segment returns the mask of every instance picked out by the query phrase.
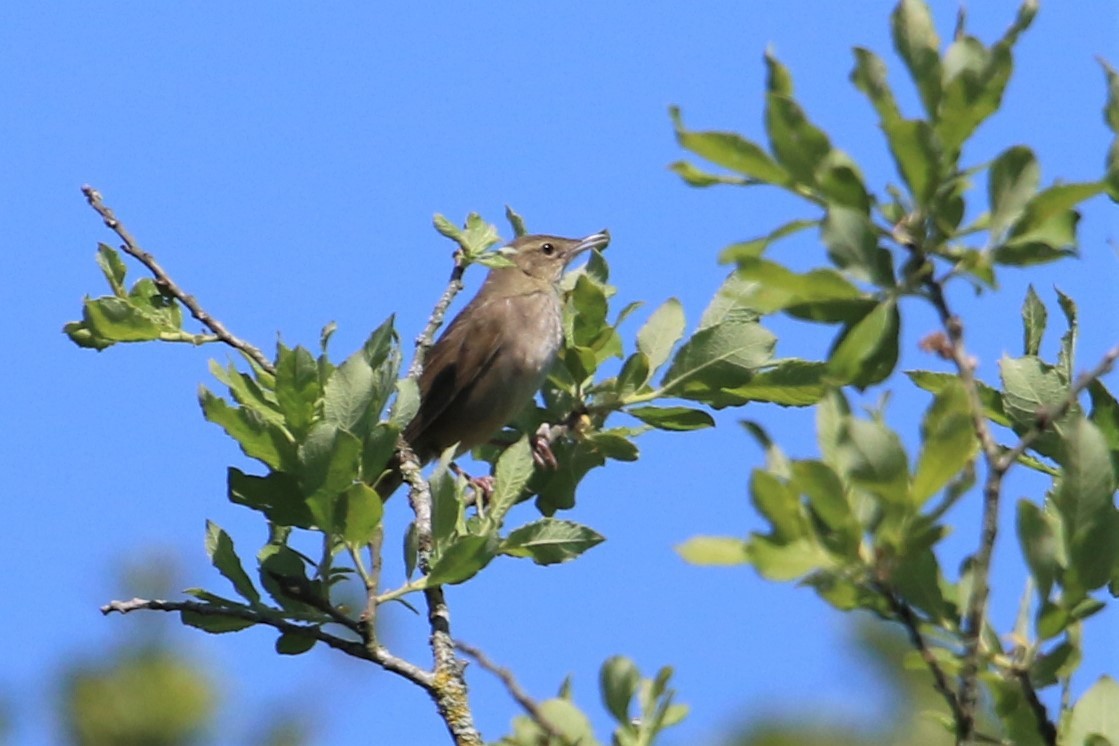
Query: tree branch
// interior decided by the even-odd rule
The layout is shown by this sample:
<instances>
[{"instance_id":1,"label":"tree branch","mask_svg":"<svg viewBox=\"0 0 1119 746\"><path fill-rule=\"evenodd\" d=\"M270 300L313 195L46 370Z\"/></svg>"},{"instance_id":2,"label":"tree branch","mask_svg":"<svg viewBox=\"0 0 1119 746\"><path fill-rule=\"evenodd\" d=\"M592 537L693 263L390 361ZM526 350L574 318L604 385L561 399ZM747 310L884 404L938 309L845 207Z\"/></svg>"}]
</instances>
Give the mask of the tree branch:
<instances>
[{"instance_id":1,"label":"tree branch","mask_svg":"<svg viewBox=\"0 0 1119 746\"><path fill-rule=\"evenodd\" d=\"M973 557L972 572L972 587L964 610L962 634L965 648L958 695L959 707L956 723L958 742L967 742L974 736L976 711L978 703L978 680L981 633L986 617L991 559L998 529L998 513L1003 472L998 469L1002 452L990 429L982 402L975 373L978 362L966 351L962 321L950 310L944 295L942 284L929 273L924 283L931 301L941 320L947 339L944 352L954 363L968 398L972 426L980 442L988 472L983 489L983 501L979 545Z\"/></svg>"},{"instance_id":2,"label":"tree branch","mask_svg":"<svg viewBox=\"0 0 1119 746\"><path fill-rule=\"evenodd\" d=\"M106 226L122 240L121 250L141 262L153 275L157 286L164 292L181 302L191 313L193 317L211 331L215 338L240 351L269 373L275 373L274 367L260 349L234 335L218 320L205 311L196 299L184 291L178 284L174 282L152 255L141 248L131 234L117 218L111 209L104 204L101 193L89 185L83 185L81 189L89 204L101 217Z\"/></svg>"},{"instance_id":3,"label":"tree branch","mask_svg":"<svg viewBox=\"0 0 1119 746\"><path fill-rule=\"evenodd\" d=\"M429 643L433 657L433 687L428 690L456 745L481 746L483 740L475 727L468 699L463 664L456 656L450 629L450 612L441 586L424 588L423 594L427 608L430 633ZM405 482L409 485L408 500L415 516L414 527L417 543L417 564L422 573L429 573L433 546L432 529L432 501L429 486L423 476L419 459L402 437L398 444L399 468ZM464 255L460 249L454 253L454 265L448 285L434 309L424 330L416 339L416 352L407 376L417 381L422 374L424 359L453 299L462 288L461 278L465 268Z\"/></svg>"},{"instance_id":4,"label":"tree branch","mask_svg":"<svg viewBox=\"0 0 1119 746\"><path fill-rule=\"evenodd\" d=\"M509 670L498 666L479 649L457 639L454 646L459 650L474 659L481 667L494 675L503 683L511 697L521 706L532 720L550 737L564 743L570 743L562 730L548 719L541 709L538 703L526 693Z\"/></svg>"},{"instance_id":5,"label":"tree branch","mask_svg":"<svg viewBox=\"0 0 1119 746\"><path fill-rule=\"evenodd\" d=\"M395 656L380 646L370 647L355 641L346 640L325 632L317 625L296 624L271 614L266 614L247 607L222 607L194 601L178 601L150 600L135 598L129 601L113 601L101 607L101 612L106 615L115 612L125 614L140 610L195 613L204 616L244 620L252 623L270 626L286 634L308 637L355 657L373 662L386 670L401 676L430 692L435 688L434 674Z\"/></svg>"},{"instance_id":6,"label":"tree branch","mask_svg":"<svg viewBox=\"0 0 1119 746\"><path fill-rule=\"evenodd\" d=\"M949 683L948 678L932 650L927 644L920 630L920 621L910 606L905 602L889 587L882 583L876 583L878 590L886 600L898 621L905 629L912 645L916 649L932 676L934 687L947 703L956 723L962 722L964 716L959 699Z\"/></svg>"}]
</instances>

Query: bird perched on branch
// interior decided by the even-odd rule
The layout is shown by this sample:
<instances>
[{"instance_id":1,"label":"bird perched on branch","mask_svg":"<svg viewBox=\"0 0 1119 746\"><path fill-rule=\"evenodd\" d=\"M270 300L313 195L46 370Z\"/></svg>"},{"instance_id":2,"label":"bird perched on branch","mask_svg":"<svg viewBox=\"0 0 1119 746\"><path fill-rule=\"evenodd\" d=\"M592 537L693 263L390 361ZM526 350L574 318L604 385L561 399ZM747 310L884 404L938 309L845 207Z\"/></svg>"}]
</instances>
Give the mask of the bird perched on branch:
<instances>
[{"instance_id":1,"label":"bird perched on branch","mask_svg":"<svg viewBox=\"0 0 1119 746\"><path fill-rule=\"evenodd\" d=\"M610 239L606 230L578 239L541 235L523 235L500 251L513 265L491 269L479 292L454 319L427 354L419 383L420 405L417 414L402 433L421 463L426 463L457 442L457 455L485 442L524 409L541 386L563 342L563 301L558 284L568 263L586 250L605 248ZM396 460L375 487L385 499L403 482Z\"/></svg>"}]
</instances>

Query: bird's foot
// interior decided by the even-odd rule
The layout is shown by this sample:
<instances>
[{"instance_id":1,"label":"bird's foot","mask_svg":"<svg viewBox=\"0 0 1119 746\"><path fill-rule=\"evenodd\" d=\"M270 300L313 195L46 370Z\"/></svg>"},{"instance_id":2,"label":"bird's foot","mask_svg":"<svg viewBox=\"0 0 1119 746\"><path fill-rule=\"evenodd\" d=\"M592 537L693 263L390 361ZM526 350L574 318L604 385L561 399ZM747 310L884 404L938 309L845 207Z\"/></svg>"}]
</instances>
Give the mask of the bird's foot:
<instances>
[{"instance_id":1,"label":"bird's foot","mask_svg":"<svg viewBox=\"0 0 1119 746\"><path fill-rule=\"evenodd\" d=\"M468 496L468 500L467 504L478 504L485 505L489 500L493 493L494 487L494 477L489 475L476 477L471 475L461 468L456 463L452 462L449 467L456 475L465 477L468 483L474 490L474 497Z\"/></svg>"},{"instance_id":2,"label":"bird's foot","mask_svg":"<svg viewBox=\"0 0 1119 746\"><path fill-rule=\"evenodd\" d=\"M550 426L546 423L541 425L531 439L532 453L534 462L541 468L555 469L559 465L550 445Z\"/></svg>"}]
</instances>

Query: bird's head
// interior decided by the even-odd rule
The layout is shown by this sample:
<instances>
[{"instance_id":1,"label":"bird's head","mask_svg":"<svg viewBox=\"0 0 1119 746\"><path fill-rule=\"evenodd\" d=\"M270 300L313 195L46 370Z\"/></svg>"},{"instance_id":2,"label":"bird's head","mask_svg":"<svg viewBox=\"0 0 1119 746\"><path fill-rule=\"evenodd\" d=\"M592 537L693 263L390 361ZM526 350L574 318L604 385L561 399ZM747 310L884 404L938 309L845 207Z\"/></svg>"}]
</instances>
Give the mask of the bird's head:
<instances>
[{"instance_id":1,"label":"bird's head","mask_svg":"<svg viewBox=\"0 0 1119 746\"><path fill-rule=\"evenodd\" d=\"M519 237L500 252L516 265L505 270L509 272L518 271L534 279L551 283L558 282L568 264L582 252L592 249L600 250L608 244L610 239L608 231L604 230L581 239L575 239L544 235L527 235Z\"/></svg>"}]
</instances>

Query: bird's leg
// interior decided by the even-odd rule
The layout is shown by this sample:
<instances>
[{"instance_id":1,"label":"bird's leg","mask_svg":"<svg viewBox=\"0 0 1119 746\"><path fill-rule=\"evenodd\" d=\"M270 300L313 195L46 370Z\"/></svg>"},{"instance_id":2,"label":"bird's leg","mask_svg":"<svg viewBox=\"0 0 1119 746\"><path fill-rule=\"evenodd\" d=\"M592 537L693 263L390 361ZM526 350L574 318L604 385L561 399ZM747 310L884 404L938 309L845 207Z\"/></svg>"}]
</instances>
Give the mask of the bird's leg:
<instances>
[{"instance_id":1,"label":"bird's leg","mask_svg":"<svg viewBox=\"0 0 1119 746\"><path fill-rule=\"evenodd\" d=\"M551 440L551 426L546 423L542 423L531 439L532 453L535 464L542 468L555 469L559 465L550 446Z\"/></svg>"},{"instance_id":2,"label":"bird's leg","mask_svg":"<svg viewBox=\"0 0 1119 746\"><path fill-rule=\"evenodd\" d=\"M494 477L489 475L476 477L472 476L460 467L456 463L452 462L449 468L458 476L462 476L466 478L470 486L474 488L477 496L472 502L479 502L484 505L489 499L493 492L494 486Z\"/></svg>"}]
</instances>

